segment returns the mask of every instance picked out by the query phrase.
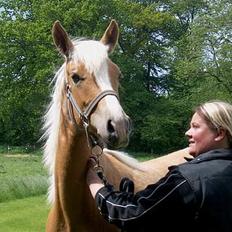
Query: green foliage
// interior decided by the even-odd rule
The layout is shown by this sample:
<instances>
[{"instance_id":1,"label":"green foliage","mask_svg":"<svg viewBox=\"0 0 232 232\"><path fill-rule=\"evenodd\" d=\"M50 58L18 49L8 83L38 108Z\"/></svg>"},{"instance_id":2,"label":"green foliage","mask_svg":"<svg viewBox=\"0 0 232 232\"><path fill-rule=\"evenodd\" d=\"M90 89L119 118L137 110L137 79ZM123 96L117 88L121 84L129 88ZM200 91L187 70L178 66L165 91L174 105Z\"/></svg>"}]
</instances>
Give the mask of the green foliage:
<instances>
[{"instance_id":1,"label":"green foliage","mask_svg":"<svg viewBox=\"0 0 232 232\"><path fill-rule=\"evenodd\" d=\"M185 110L184 112L181 104L179 106L177 102L164 99L160 99L155 105L154 103L152 114L147 115L144 120L144 123L141 129L141 141L145 141L143 145L147 152L151 152L155 149L155 152L160 154L167 153L172 151L177 150L181 147L185 147L187 145L187 141L184 137L184 134L187 128L188 122L186 122L186 116L189 112Z\"/></svg>"},{"instance_id":2,"label":"green foliage","mask_svg":"<svg viewBox=\"0 0 232 232\"><path fill-rule=\"evenodd\" d=\"M185 34L176 44L176 53L173 68L172 78L177 80L179 87L175 89L175 93L183 91L186 94L191 95L192 99L196 98L196 102L208 100L214 98L227 99L231 99L232 95L231 83L232 75L229 70L231 66L231 48L231 20L227 17L230 17L232 13L232 5L230 1L224 0L218 1L208 1L207 8L199 14L195 16L190 28L189 33ZM212 88L218 91L211 91ZM203 97L199 100L199 95Z\"/></svg>"},{"instance_id":3,"label":"green foliage","mask_svg":"<svg viewBox=\"0 0 232 232\"><path fill-rule=\"evenodd\" d=\"M3 3L4 10L1 15L0 26L1 30L0 41L1 66L0 73L0 88L4 90L0 94L0 106L1 110L0 115L1 137L0 142L12 145L31 144L36 143L39 137L41 125L41 114L44 110L44 104L48 94L49 75L51 77L53 65L49 65L53 59L50 38L45 29L51 27L44 21L35 20L33 9L34 5L33 1L7 1Z\"/></svg>"},{"instance_id":4,"label":"green foliage","mask_svg":"<svg viewBox=\"0 0 232 232\"><path fill-rule=\"evenodd\" d=\"M15 145L33 145L40 146L38 140L41 135L41 123L49 97L51 89L50 83L57 67L61 65L63 61L53 45L51 34L52 23L58 19L73 37L88 37L99 39L112 18L117 19L120 29L119 45L112 55L112 59L121 69L124 76L121 85L120 94L122 104L125 110L132 119L134 127L129 148L137 151L142 150L157 153L162 153L185 146L184 132L188 124L192 108L202 102L213 99L231 100L232 95L231 58L231 25L232 5L230 0L187 1L183 0L138 1L132 0L98 0L94 1L86 0L75 1L75 0L50 1L40 0L2 0L0 7L0 130L0 144Z\"/></svg>"}]
</instances>

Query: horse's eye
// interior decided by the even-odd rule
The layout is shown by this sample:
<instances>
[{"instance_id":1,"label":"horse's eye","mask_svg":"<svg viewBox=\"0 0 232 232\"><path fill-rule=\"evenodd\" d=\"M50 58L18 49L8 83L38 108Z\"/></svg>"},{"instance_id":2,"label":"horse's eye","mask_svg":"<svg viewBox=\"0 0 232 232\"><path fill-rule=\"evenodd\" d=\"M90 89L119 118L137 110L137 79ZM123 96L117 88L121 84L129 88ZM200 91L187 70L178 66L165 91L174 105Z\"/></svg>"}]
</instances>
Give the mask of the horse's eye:
<instances>
[{"instance_id":1,"label":"horse's eye","mask_svg":"<svg viewBox=\"0 0 232 232\"><path fill-rule=\"evenodd\" d=\"M81 79L81 77L77 74L73 74L72 77L73 82L76 84L78 84Z\"/></svg>"}]
</instances>

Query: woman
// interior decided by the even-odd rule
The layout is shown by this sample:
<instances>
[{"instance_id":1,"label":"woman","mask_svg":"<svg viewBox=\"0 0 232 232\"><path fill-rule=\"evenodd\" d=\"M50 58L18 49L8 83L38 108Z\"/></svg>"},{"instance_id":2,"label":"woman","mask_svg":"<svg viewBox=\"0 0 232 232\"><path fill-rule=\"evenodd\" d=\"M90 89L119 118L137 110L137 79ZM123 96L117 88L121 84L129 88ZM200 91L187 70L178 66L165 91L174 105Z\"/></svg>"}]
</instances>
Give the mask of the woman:
<instances>
[{"instance_id":1,"label":"woman","mask_svg":"<svg viewBox=\"0 0 232 232\"><path fill-rule=\"evenodd\" d=\"M208 102L197 107L191 119L190 128L186 133L189 143L189 153L195 158L187 163L176 166L170 167L170 171L166 176L156 183L150 185L135 194L131 192L115 191L112 186L104 186L91 167L87 175L87 180L91 192L101 213L105 219L123 229L123 231L167 231L172 230L177 231L232 232L232 105L228 103L219 101L212 102Z\"/></svg>"}]
</instances>

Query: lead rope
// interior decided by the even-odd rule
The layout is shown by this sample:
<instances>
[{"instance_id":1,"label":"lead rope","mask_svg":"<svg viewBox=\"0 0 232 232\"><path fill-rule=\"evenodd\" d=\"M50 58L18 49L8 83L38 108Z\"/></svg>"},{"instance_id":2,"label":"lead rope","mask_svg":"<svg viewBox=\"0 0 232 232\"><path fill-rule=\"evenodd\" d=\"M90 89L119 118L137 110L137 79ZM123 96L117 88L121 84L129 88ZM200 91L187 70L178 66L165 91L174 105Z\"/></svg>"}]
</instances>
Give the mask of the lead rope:
<instances>
[{"instance_id":1,"label":"lead rope","mask_svg":"<svg viewBox=\"0 0 232 232\"><path fill-rule=\"evenodd\" d=\"M96 139L95 139L91 136L89 136L88 129L89 123L87 118L82 119L84 128L85 128L86 137L88 146L91 150L91 154L90 158L94 159L95 163L94 167L93 168L97 174L100 179L102 180L104 185L106 186L107 182L106 178L104 174L104 170L102 166L100 164L100 157L103 153L103 149L98 143ZM90 144L90 137L91 139L92 144Z\"/></svg>"},{"instance_id":2,"label":"lead rope","mask_svg":"<svg viewBox=\"0 0 232 232\"><path fill-rule=\"evenodd\" d=\"M93 168L97 174L98 176L102 181L105 186L108 184L107 180L104 174L104 170L102 166L100 164L100 157L103 153L103 151L102 147L98 144L96 140L95 139L96 144L92 147L91 152L92 156L91 154L90 159L93 159L95 163L95 164Z\"/></svg>"},{"instance_id":3,"label":"lead rope","mask_svg":"<svg viewBox=\"0 0 232 232\"><path fill-rule=\"evenodd\" d=\"M97 174L98 176L102 181L105 186L108 184L107 180L104 174L104 170L102 166L100 164L100 157L103 153L103 149L95 139L91 136L89 136L88 129L89 123L88 125L88 120L89 119L85 118L85 122L83 119L83 123L85 130L88 146L91 150L91 154L90 158L92 158L95 162L95 164L93 168ZM90 137L91 139L92 145L90 145Z\"/></svg>"},{"instance_id":4,"label":"lead rope","mask_svg":"<svg viewBox=\"0 0 232 232\"><path fill-rule=\"evenodd\" d=\"M98 141L91 136L89 136L88 130L89 122L88 124L88 119L85 117L82 118L84 128L85 130L88 147L91 149L91 154L90 158L91 158L94 160L95 164L93 168L97 174L98 176L102 181L105 186L108 184L107 180L104 174L104 170L102 166L100 164L100 157L103 153L103 149L102 146L99 145ZM90 140L91 138L92 145L90 144Z\"/></svg>"}]
</instances>

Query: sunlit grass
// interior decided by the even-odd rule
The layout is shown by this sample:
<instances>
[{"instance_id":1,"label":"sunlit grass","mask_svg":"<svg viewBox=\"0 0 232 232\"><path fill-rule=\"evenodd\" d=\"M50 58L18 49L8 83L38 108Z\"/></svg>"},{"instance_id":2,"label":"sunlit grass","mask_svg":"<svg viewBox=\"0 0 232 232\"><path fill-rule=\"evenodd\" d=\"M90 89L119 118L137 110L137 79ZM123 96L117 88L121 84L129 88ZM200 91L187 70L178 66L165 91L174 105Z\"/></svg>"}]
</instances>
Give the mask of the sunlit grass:
<instances>
[{"instance_id":1,"label":"sunlit grass","mask_svg":"<svg viewBox=\"0 0 232 232\"><path fill-rule=\"evenodd\" d=\"M48 213L48 208L46 196L48 185L47 176L47 172L44 167L42 161L42 154L40 150L31 151L27 148L23 147L13 147L7 148L0 145L0 231L9 232L44 232Z\"/></svg>"},{"instance_id":2,"label":"sunlit grass","mask_svg":"<svg viewBox=\"0 0 232 232\"><path fill-rule=\"evenodd\" d=\"M37 175L39 176L29 176L21 177L23 176L15 177L8 177L1 179L0 180L0 189L1 187L0 196L0 202L9 201L9 200L22 198L39 195L44 194L48 191L47 190L48 186L47 177Z\"/></svg>"},{"instance_id":3,"label":"sunlit grass","mask_svg":"<svg viewBox=\"0 0 232 232\"><path fill-rule=\"evenodd\" d=\"M29 154L1 153L0 156L0 202L21 198L38 195L45 194L48 188L47 173L42 163L42 156L40 155Z\"/></svg>"},{"instance_id":4,"label":"sunlit grass","mask_svg":"<svg viewBox=\"0 0 232 232\"><path fill-rule=\"evenodd\" d=\"M49 208L47 204L45 195L40 196L32 197L17 200L0 203L0 231L7 232L44 232Z\"/></svg>"}]
</instances>

